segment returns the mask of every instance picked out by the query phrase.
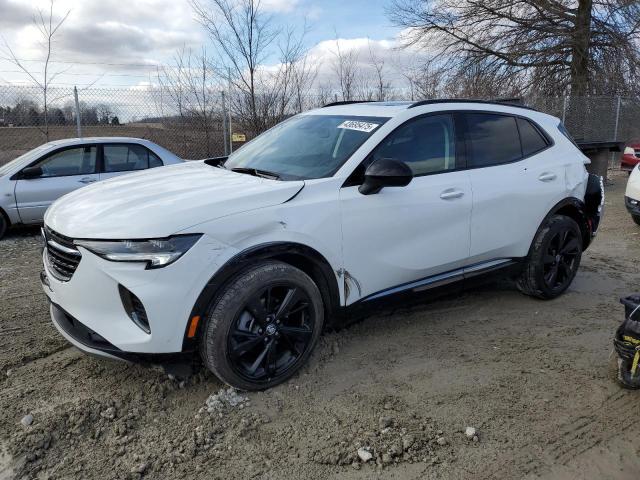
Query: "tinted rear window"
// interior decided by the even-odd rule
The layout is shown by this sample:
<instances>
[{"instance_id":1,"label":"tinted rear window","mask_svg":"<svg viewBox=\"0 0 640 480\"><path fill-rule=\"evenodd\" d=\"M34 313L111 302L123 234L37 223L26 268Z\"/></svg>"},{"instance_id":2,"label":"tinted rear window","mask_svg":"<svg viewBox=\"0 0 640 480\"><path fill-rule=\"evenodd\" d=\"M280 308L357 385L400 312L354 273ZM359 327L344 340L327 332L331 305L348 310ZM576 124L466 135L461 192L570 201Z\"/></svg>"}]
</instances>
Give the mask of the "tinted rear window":
<instances>
[{"instance_id":1,"label":"tinted rear window","mask_svg":"<svg viewBox=\"0 0 640 480\"><path fill-rule=\"evenodd\" d=\"M543 149L548 145L546 140L535 126L529 121L522 118L518 118L517 121L522 144L522 152L524 156L527 156L535 153Z\"/></svg>"},{"instance_id":2,"label":"tinted rear window","mask_svg":"<svg viewBox=\"0 0 640 480\"><path fill-rule=\"evenodd\" d=\"M467 135L471 151L468 160L468 167L483 167L512 162L522 157L521 145L515 117L497 114L477 113L466 113Z\"/></svg>"}]
</instances>

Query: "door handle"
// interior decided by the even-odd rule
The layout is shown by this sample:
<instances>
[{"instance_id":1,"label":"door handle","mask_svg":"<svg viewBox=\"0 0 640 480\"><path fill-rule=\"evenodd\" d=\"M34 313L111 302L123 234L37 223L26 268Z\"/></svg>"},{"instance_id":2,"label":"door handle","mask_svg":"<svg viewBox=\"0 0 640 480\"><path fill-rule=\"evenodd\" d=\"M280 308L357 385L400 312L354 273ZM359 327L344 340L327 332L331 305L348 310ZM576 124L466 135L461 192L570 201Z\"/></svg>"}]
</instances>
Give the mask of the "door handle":
<instances>
[{"instance_id":1,"label":"door handle","mask_svg":"<svg viewBox=\"0 0 640 480\"><path fill-rule=\"evenodd\" d=\"M463 191L450 189L451 190L446 190L444 191L440 194L440 198L444 200L448 200L460 198L464 196L464 192Z\"/></svg>"},{"instance_id":2,"label":"door handle","mask_svg":"<svg viewBox=\"0 0 640 480\"><path fill-rule=\"evenodd\" d=\"M542 173L538 178L540 181L547 182L551 181L555 179L556 179L556 174L548 172L544 172L546 173Z\"/></svg>"},{"instance_id":3,"label":"door handle","mask_svg":"<svg viewBox=\"0 0 640 480\"><path fill-rule=\"evenodd\" d=\"M87 184L91 183L96 182L96 179L91 178L87 177L77 181L80 183Z\"/></svg>"}]
</instances>

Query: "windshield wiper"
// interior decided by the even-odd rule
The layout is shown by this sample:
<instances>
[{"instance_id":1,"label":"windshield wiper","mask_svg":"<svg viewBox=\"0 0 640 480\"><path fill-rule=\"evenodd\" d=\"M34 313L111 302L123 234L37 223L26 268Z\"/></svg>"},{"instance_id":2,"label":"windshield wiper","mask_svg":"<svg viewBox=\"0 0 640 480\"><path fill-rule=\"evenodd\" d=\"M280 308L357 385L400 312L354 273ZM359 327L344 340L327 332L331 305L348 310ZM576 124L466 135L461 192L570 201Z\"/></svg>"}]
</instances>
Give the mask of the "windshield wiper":
<instances>
[{"instance_id":1,"label":"windshield wiper","mask_svg":"<svg viewBox=\"0 0 640 480\"><path fill-rule=\"evenodd\" d=\"M252 175L258 177L277 180L280 179L280 175L273 172L252 168L240 167L237 167L229 169L234 172L247 174Z\"/></svg>"}]
</instances>

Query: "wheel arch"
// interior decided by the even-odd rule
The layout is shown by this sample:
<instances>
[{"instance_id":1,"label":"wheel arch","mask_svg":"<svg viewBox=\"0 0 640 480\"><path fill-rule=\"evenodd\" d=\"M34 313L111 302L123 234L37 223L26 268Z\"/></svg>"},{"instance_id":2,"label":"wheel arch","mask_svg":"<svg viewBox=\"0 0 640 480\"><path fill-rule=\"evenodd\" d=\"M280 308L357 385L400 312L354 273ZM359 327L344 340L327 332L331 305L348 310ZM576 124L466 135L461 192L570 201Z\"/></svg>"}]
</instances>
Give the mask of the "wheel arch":
<instances>
[{"instance_id":1,"label":"wheel arch","mask_svg":"<svg viewBox=\"0 0 640 480\"><path fill-rule=\"evenodd\" d=\"M530 253L538 233L544 226L549 219L554 215L563 215L573 219L578 225L581 232L583 243L583 251L587 249L592 239L591 231L591 227L589 223L589 217L586 211L585 203L574 197L568 197L555 204L545 217L540 224L532 241L529 252Z\"/></svg>"},{"instance_id":2,"label":"wheel arch","mask_svg":"<svg viewBox=\"0 0 640 480\"><path fill-rule=\"evenodd\" d=\"M330 320L331 316L340 307L340 294L335 272L326 258L316 250L306 245L293 242L271 242L246 249L228 260L210 279L198 297L194 305L183 336L183 351L196 349L200 336L205 324L209 306L228 283L247 267L258 261L271 260L278 260L298 268L310 276L320 290L325 308L325 319ZM195 316L201 316L194 336L189 339L188 334L191 319Z\"/></svg>"}]
</instances>

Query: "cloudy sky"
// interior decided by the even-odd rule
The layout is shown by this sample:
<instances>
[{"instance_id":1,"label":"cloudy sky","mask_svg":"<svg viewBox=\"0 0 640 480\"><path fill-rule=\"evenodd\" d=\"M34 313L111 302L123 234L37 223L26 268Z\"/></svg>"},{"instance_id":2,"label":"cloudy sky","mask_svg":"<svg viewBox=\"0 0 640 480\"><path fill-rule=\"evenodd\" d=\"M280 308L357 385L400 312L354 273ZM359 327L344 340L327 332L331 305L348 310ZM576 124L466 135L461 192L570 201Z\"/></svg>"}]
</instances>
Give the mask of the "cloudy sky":
<instances>
[{"instance_id":1,"label":"cloudy sky","mask_svg":"<svg viewBox=\"0 0 640 480\"><path fill-rule=\"evenodd\" d=\"M58 16L70 11L68 18L55 39L53 70L65 72L55 79L61 85L85 84L97 81L96 86L141 86L153 81L156 65L170 64L173 54L183 46L198 49L207 43L206 35L196 22L187 0L55 0L55 11ZM390 59L399 55L394 49L399 30L391 25L385 14L386 0L263 0L263 6L273 17L274 27L292 26L301 30L306 22L310 30L305 38L313 56L326 64L324 71L330 68L336 33L341 40L341 48L360 50L365 57L371 47L378 56ZM8 53L5 43L9 45L27 68L37 76L42 69L44 55L39 34L32 21L39 8L48 9L48 0L0 0L0 84L15 83L28 83L29 78L4 58ZM275 62L277 58L273 57L267 61Z\"/></svg>"}]
</instances>

